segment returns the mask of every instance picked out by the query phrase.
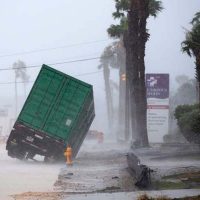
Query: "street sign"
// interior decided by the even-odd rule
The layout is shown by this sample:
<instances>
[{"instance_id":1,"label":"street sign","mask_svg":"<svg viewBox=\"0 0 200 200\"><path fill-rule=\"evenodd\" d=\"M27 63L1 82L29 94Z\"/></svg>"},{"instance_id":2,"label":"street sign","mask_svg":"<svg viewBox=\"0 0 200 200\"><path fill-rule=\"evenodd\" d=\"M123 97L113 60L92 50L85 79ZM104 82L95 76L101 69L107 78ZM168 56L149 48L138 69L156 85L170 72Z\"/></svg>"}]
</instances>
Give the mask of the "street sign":
<instances>
[{"instance_id":1,"label":"street sign","mask_svg":"<svg viewBox=\"0 0 200 200\"><path fill-rule=\"evenodd\" d=\"M169 74L146 74L146 84L147 104L147 126L148 134L150 142L163 142L163 136L167 134L168 134L168 130L169 110Z\"/></svg>"}]
</instances>

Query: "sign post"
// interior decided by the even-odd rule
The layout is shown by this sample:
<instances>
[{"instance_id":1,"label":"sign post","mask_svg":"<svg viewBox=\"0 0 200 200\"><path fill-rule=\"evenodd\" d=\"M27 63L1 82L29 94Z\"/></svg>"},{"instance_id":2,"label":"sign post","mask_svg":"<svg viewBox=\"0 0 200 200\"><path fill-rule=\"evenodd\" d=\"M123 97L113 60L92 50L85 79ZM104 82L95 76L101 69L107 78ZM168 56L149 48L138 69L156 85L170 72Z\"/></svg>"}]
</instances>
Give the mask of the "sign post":
<instances>
[{"instance_id":1,"label":"sign post","mask_svg":"<svg viewBox=\"0 0 200 200\"><path fill-rule=\"evenodd\" d=\"M169 74L146 74L146 85L147 105L147 127L149 139L150 142L163 142L163 136L167 134L168 134L168 130L169 110Z\"/></svg>"}]
</instances>

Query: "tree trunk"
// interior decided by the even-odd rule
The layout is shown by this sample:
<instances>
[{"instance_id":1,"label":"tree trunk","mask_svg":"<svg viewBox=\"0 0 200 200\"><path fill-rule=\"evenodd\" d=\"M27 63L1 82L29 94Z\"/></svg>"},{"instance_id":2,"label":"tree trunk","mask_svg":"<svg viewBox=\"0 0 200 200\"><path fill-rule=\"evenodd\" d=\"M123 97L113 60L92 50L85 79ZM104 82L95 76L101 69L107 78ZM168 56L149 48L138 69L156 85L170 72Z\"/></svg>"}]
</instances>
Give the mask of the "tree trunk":
<instances>
[{"instance_id":1,"label":"tree trunk","mask_svg":"<svg viewBox=\"0 0 200 200\"><path fill-rule=\"evenodd\" d=\"M112 129L113 121L113 109L112 98L110 86L110 79L109 81L110 73L109 67L108 65L104 65L103 68L104 79L105 85L106 100L107 106L107 110L108 118L109 128Z\"/></svg>"},{"instance_id":2,"label":"tree trunk","mask_svg":"<svg viewBox=\"0 0 200 200\"><path fill-rule=\"evenodd\" d=\"M119 65L120 66L119 73L119 85L120 83L119 90L119 129L119 133L121 137L122 138L126 141L128 141L130 137L130 133L127 128L127 121L130 121L126 119L128 115L126 115L127 111L127 107L128 105L126 101L127 90L126 89L126 80L127 82L126 73L126 54L124 42L124 38L123 35L120 39L119 43L118 41L118 46L116 49L117 56Z\"/></svg>"},{"instance_id":3,"label":"tree trunk","mask_svg":"<svg viewBox=\"0 0 200 200\"><path fill-rule=\"evenodd\" d=\"M136 129L136 125L135 120L136 116L135 115L134 104L134 100L131 95L131 81L132 73L130 65L131 67L131 56L129 36L128 31L125 31L124 34L123 40L126 51L126 92L125 109L125 134L130 135L130 124L131 126L131 133L132 139L135 139Z\"/></svg>"},{"instance_id":4,"label":"tree trunk","mask_svg":"<svg viewBox=\"0 0 200 200\"><path fill-rule=\"evenodd\" d=\"M125 98L125 137L127 140L127 142L130 138L130 113L131 115L130 108L130 92L129 87L127 82L126 84L125 93L126 91Z\"/></svg>"},{"instance_id":5,"label":"tree trunk","mask_svg":"<svg viewBox=\"0 0 200 200\"><path fill-rule=\"evenodd\" d=\"M130 10L128 14L128 36L129 40L128 47L129 62L128 62L129 82L130 92L131 112L131 118L132 126L135 124L135 134L133 128L132 128L132 132L133 138L138 142L136 143L140 143L140 139L138 127L138 110L137 106L139 101L138 96L138 79L137 75L138 69L138 64L137 45L138 39L137 41L138 35L138 25L139 21L138 14L137 10L134 10L135 7L133 6ZM134 102L136 104L136 108L134 111ZM134 4L134 0L130 3ZM136 122L137 123L134 123L134 119ZM135 118L135 119L133 118L134 116Z\"/></svg>"},{"instance_id":6,"label":"tree trunk","mask_svg":"<svg viewBox=\"0 0 200 200\"><path fill-rule=\"evenodd\" d=\"M197 53L196 53L195 57L196 55L196 70L195 68L196 72L196 77L198 85L198 92L197 90L198 96L198 101L200 105L200 52L199 52Z\"/></svg>"},{"instance_id":7,"label":"tree trunk","mask_svg":"<svg viewBox=\"0 0 200 200\"><path fill-rule=\"evenodd\" d=\"M15 75L15 118L17 118L18 110L18 101L17 88L17 78Z\"/></svg>"},{"instance_id":8,"label":"tree trunk","mask_svg":"<svg viewBox=\"0 0 200 200\"><path fill-rule=\"evenodd\" d=\"M200 106L200 81L198 81L198 92L197 90L198 94L198 102Z\"/></svg>"},{"instance_id":9,"label":"tree trunk","mask_svg":"<svg viewBox=\"0 0 200 200\"><path fill-rule=\"evenodd\" d=\"M119 111L118 116L120 117L118 118L119 124L119 137L125 139L123 140L128 141L129 137L129 133L127 132L126 131L126 81L124 76L125 74L125 66L123 65L120 66L119 75Z\"/></svg>"},{"instance_id":10,"label":"tree trunk","mask_svg":"<svg viewBox=\"0 0 200 200\"><path fill-rule=\"evenodd\" d=\"M149 1L147 0L140 1L140 6L139 11L140 9L139 20L139 30L138 39L139 39L138 51L139 57L138 55L139 65L139 72L138 70L139 76L138 75L139 81L139 100L140 104L139 120L139 124L141 125L139 129L139 135L141 136L142 146L147 146L149 145L148 141L147 130L147 117L146 119L147 111L147 102L146 95L145 76L145 65L144 61L145 53L145 46L147 41L148 35L147 37L146 27L147 19L149 14L148 13L148 7ZM145 124L145 126L143 125L141 124Z\"/></svg>"},{"instance_id":11,"label":"tree trunk","mask_svg":"<svg viewBox=\"0 0 200 200\"><path fill-rule=\"evenodd\" d=\"M146 25L146 20L148 16L148 0L131 0L130 10L128 13L128 36L129 40L128 49L130 52L129 64L128 68L130 79L130 90L131 104L134 105L133 102L135 102L135 110L134 112L133 105L131 110L132 114L135 112L136 125L135 130L136 128L136 133L135 137L138 144L136 145L144 147L149 145L148 140L147 132L146 113L147 102L146 101L145 73L145 66L144 62L145 50L145 45L147 40ZM132 120L133 122L133 117Z\"/></svg>"}]
</instances>

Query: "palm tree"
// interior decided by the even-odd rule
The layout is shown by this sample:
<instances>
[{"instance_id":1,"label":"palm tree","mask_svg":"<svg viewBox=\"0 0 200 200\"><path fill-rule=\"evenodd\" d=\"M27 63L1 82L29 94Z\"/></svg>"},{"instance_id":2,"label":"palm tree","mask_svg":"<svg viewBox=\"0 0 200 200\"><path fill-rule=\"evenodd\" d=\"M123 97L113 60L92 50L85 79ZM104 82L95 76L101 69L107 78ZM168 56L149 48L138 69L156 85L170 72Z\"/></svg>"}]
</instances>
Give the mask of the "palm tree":
<instances>
[{"instance_id":1,"label":"palm tree","mask_svg":"<svg viewBox=\"0 0 200 200\"><path fill-rule=\"evenodd\" d=\"M26 66L24 62L19 60L20 61L18 61L12 64L14 65L12 66L15 72L15 103L16 101L15 110L15 115L17 118L18 108L18 101L17 86L17 79L19 78L23 81L24 87L24 95L26 98L26 85L29 79L29 75L28 77L26 70Z\"/></svg>"},{"instance_id":2,"label":"palm tree","mask_svg":"<svg viewBox=\"0 0 200 200\"><path fill-rule=\"evenodd\" d=\"M107 110L108 122L110 129L113 123L113 102L111 93L110 80L110 71L109 66L110 62L110 58L113 54L112 49L111 51L112 47L111 46L107 46L109 47L106 47L100 58L100 63L101 63L98 67L99 69L103 68L104 81L105 85L105 90L106 98Z\"/></svg>"},{"instance_id":3,"label":"palm tree","mask_svg":"<svg viewBox=\"0 0 200 200\"><path fill-rule=\"evenodd\" d=\"M198 91L199 103L200 101L200 12L197 12L195 15L195 16L191 22L192 26L192 27L191 31L187 31L186 34L186 38L182 43L182 51L186 53L191 57L192 55L195 59L195 65L196 77L198 84Z\"/></svg>"},{"instance_id":4,"label":"palm tree","mask_svg":"<svg viewBox=\"0 0 200 200\"><path fill-rule=\"evenodd\" d=\"M147 19L150 15L156 17L158 12L162 10L161 2L154 0L115 0L116 4L116 12L112 13L114 18L120 18L120 25L111 25L108 31L111 37L118 37L122 35L124 41L124 45L126 49L126 75L127 79L126 84L126 98L130 98L131 103L130 107L131 107L132 134L135 138L140 146L148 146L148 142L146 122L146 99L145 76L145 63L144 65L145 47L146 43L149 37L146 27ZM127 105L128 99L126 99L126 103Z\"/></svg>"},{"instance_id":5,"label":"palm tree","mask_svg":"<svg viewBox=\"0 0 200 200\"><path fill-rule=\"evenodd\" d=\"M125 82L126 84L125 77L125 59L126 55L125 50L123 43L122 38L117 41L114 42L105 48L104 52L102 53L100 61L101 63L99 67L99 68L103 68L104 74L105 86L106 90L108 118L112 117L112 119L109 119L109 124L112 123L113 125L113 99L112 94L110 91L110 81L105 81L110 79L108 74L110 73L110 69L106 69L112 67L110 68L118 69L119 71L119 98L118 115L117 132L119 137L117 138L123 138L127 141L129 136L127 134L123 135L124 131L125 132L124 128L125 118ZM107 74L104 73L107 72ZM109 113L112 112L112 114Z\"/></svg>"},{"instance_id":6,"label":"palm tree","mask_svg":"<svg viewBox=\"0 0 200 200\"><path fill-rule=\"evenodd\" d=\"M146 22L149 13L148 8L148 0L132 0L130 4L130 9L128 15L128 41L129 39L128 46L130 53L129 61L129 65L127 69L129 77L131 83L130 94L131 99L135 102L135 107L136 127L135 126L136 132L136 136L135 136L138 146L148 146L148 140L146 122L146 107L147 103L146 99L145 76L145 66L144 62L145 52L145 45L147 41L148 37L146 30Z\"/></svg>"},{"instance_id":7,"label":"palm tree","mask_svg":"<svg viewBox=\"0 0 200 200\"><path fill-rule=\"evenodd\" d=\"M126 93L126 51L124 46L123 39L121 36L115 50L117 62L117 65L119 69L119 100L118 117L118 135L126 141L128 141L130 137L130 134L129 129L126 128L129 127L129 115L130 113L128 108L126 105L126 98L127 100Z\"/></svg>"}]
</instances>

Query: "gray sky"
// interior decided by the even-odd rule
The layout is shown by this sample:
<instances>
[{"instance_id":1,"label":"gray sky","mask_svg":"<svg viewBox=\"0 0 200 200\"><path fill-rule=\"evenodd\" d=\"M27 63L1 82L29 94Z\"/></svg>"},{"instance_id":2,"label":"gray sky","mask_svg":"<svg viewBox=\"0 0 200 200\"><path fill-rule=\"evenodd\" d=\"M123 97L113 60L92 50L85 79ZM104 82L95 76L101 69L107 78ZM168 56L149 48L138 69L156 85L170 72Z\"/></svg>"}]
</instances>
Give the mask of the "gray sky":
<instances>
[{"instance_id":1,"label":"gray sky","mask_svg":"<svg viewBox=\"0 0 200 200\"><path fill-rule=\"evenodd\" d=\"M116 23L112 18L112 13L114 10L114 0L78 0L76 1L62 0L57 1L53 0L5 0L0 0L0 22L1 26L0 39L0 69L10 67L15 61L20 60L24 61L28 66L37 64L61 62L80 59L97 57L100 56L105 46L113 41L108 37L106 30L111 23ZM170 73L172 84L174 84L174 79L176 75L185 74L193 78L194 74L194 60L181 53L180 48L180 44L184 37L184 31L182 27L190 28L189 23L194 15L200 8L200 0L163 0L164 11L155 19L151 18L148 22L148 26L151 36L150 40L147 45L146 60L146 69L148 73ZM76 76L78 75L98 71L97 67L99 63L98 59L90 61L67 64L51 65L57 69L90 83L94 85L95 100L97 107L96 109L105 114L105 109L102 109L100 105L105 104L104 84L102 72L85 76ZM0 85L1 96L14 97L14 85ZM0 83L14 81L14 71L0 71ZM16 53L58 47L67 46L68 47L45 51L39 51L34 53L9 56L4 56ZM34 68L27 71L30 76L30 80L34 80L40 68ZM117 80L118 74L117 70L112 70L112 78ZM23 96L23 85L18 85L19 93ZM30 82L28 89L33 85ZM74 46L69 47L69 45L77 44ZM89 44L82 44L80 43L91 43Z\"/></svg>"},{"instance_id":2,"label":"gray sky","mask_svg":"<svg viewBox=\"0 0 200 200\"><path fill-rule=\"evenodd\" d=\"M88 0L81 2L64 0L58 1L48 0L38 1L40 0L29 1L23 0L15 1L11 1L1 1L0 16L2 30L0 40L1 45L0 49L0 68L10 67L15 61L19 59L23 61L28 65L32 65L46 63L52 63L79 59L83 58L98 57L109 42L106 30L108 26L113 22L111 15L114 8L114 3L111 1L100 1ZM81 74L86 72L97 71L98 60L84 63L56 65L55 67L65 72L73 75L77 74ZM88 45L79 45L72 47L29 54L5 57L1 57L1 55L6 55L21 52L48 48L57 47L90 42L100 40L108 40ZM2 82L13 79L12 72L2 72L0 78ZM33 80L39 69L29 69L30 74L32 75Z\"/></svg>"},{"instance_id":3,"label":"gray sky","mask_svg":"<svg viewBox=\"0 0 200 200\"><path fill-rule=\"evenodd\" d=\"M151 38L147 45L146 60L147 72L153 72L170 73L171 79L171 84L175 84L174 83L175 76L182 74L188 75L190 78L194 77L194 59L192 59L185 54L182 54L181 49L181 43L185 38L185 33L184 28L190 29L191 27L189 23L194 16L195 12L200 11L200 0L163 0L163 5L165 9L159 15L156 19L152 18L149 19L148 27L150 30Z\"/></svg>"},{"instance_id":4,"label":"gray sky","mask_svg":"<svg viewBox=\"0 0 200 200\"><path fill-rule=\"evenodd\" d=\"M58 1L52 0L45 0L41 1L37 0L19 0L15 1L7 0L6 1L0 0L0 20L1 28L0 39L0 68L10 67L13 63L19 59L23 61L28 65L32 65L46 63L52 63L79 59L83 58L98 57L101 53L106 45L110 42L106 30L111 23L115 23L111 14L114 10L114 4L113 0L94 0L76 1L62 0ZM147 72L161 72L172 73L172 79L176 75L184 73L192 77L194 73L193 60L180 52L180 44L184 37L184 32L183 27L189 28L189 23L194 14L200 7L200 0L163 0L164 9L155 20L154 18L149 19L148 27L150 30L151 38L147 45L146 62ZM99 60L82 63L57 65L54 67L63 71L74 75L89 72L96 71ZM65 48L28 54L5 57L1 56L22 52L63 46L67 45L85 43L95 41L100 41L96 43ZM0 79L3 82L13 80L12 72L1 72ZM30 74L33 74L32 79L34 79L39 69L29 70ZM87 78L82 78L93 82L88 75ZM95 81L99 74L93 75Z\"/></svg>"}]
</instances>

